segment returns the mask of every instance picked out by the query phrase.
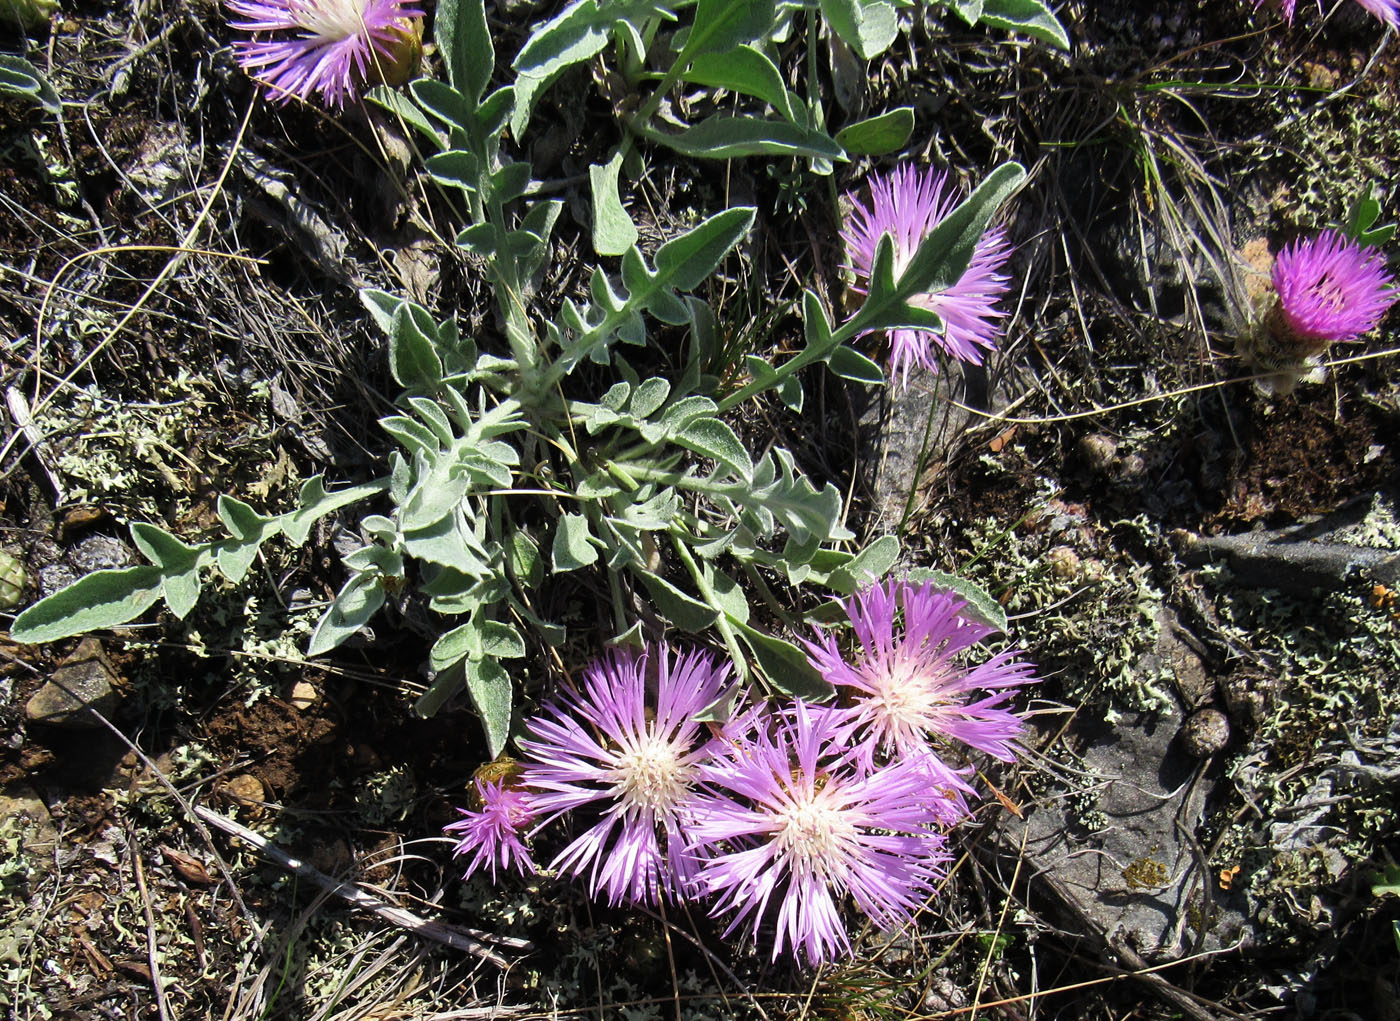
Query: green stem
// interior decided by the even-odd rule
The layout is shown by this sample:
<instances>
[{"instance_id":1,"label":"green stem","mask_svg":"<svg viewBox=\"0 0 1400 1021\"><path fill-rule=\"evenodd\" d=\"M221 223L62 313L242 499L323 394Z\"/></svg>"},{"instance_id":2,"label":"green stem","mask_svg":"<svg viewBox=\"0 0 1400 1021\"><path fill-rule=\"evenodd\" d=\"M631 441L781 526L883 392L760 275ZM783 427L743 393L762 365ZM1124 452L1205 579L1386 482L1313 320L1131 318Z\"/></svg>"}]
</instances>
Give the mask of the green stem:
<instances>
[{"instance_id":1,"label":"green stem","mask_svg":"<svg viewBox=\"0 0 1400 1021\"><path fill-rule=\"evenodd\" d=\"M680 536L674 532L670 532L671 539L678 556L689 572L703 599L719 613L715 626L720 633L734 663L740 683L748 679L748 669L742 648L717 595L704 576L703 571Z\"/></svg>"}]
</instances>

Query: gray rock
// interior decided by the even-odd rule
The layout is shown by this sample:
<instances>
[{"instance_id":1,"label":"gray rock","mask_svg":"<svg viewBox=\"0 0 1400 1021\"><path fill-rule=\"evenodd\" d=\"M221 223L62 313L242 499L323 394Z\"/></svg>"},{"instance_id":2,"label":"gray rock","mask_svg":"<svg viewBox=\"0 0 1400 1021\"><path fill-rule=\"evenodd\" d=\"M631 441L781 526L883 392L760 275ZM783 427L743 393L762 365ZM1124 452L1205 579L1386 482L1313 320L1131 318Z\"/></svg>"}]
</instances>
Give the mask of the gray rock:
<instances>
[{"instance_id":1,"label":"gray rock","mask_svg":"<svg viewBox=\"0 0 1400 1021\"><path fill-rule=\"evenodd\" d=\"M93 533L82 538L69 553L66 560L82 575L99 570L125 567L136 563L138 559L130 546L115 538L98 533Z\"/></svg>"},{"instance_id":2,"label":"gray rock","mask_svg":"<svg viewBox=\"0 0 1400 1021\"><path fill-rule=\"evenodd\" d=\"M21 833L21 847L34 864L52 863L59 836L47 807L32 787L19 781L0 788L0 819L20 821Z\"/></svg>"},{"instance_id":3,"label":"gray rock","mask_svg":"<svg viewBox=\"0 0 1400 1021\"><path fill-rule=\"evenodd\" d=\"M1180 733L1182 749L1188 754L1196 758L1205 758L1221 750L1230 742L1230 726L1228 717L1217 708L1205 708L1195 713L1187 719Z\"/></svg>"},{"instance_id":4,"label":"gray rock","mask_svg":"<svg viewBox=\"0 0 1400 1021\"><path fill-rule=\"evenodd\" d=\"M951 395L963 403L972 403L960 391L967 389L947 372L935 374L917 368L910 373L908 386L891 379L888 386L876 389L861 388L871 396L870 402L857 410L862 455L858 460L883 529L894 530L904 518L912 496L920 486L927 472L947 462L967 426L970 414L948 400ZM952 369L976 374L980 383L981 370L976 367ZM918 497L914 494L912 506L918 508ZM856 401L865 395L858 390Z\"/></svg>"},{"instance_id":5,"label":"gray rock","mask_svg":"<svg viewBox=\"0 0 1400 1021\"><path fill-rule=\"evenodd\" d=\"M97 638L84 638L71 656L62 663L26 704L26 717L33 722L68 728L100 728L102 724L89 709L109 719L120 704L121 696L116 686L119 679Z\"/></svg>"},{"instance_id":6,"label":"gray rock","mask_svg":"<svg viewBox=\"0 0 1400 1021\"><path fill-rule=\"evenodd\" d=\"M1069 735L1071 742L1086 741L1079 767L1094 779L1076 797L1057 787L1028 807L1023 820L1007 819L1004 847L1019 848L1024 837L1025 856L1036 874L1045 874L1062 894L1113 943L1124 943L1149 960L1174 959L1184 954L1191 941L1190 916L1208 879L1194 854L1191 837L1203 818L1207 789L1192 772L1194 764L1171 747L1182 718L1177 711L1140 715L1090 734Z\"/></svg>"}]
</instances>

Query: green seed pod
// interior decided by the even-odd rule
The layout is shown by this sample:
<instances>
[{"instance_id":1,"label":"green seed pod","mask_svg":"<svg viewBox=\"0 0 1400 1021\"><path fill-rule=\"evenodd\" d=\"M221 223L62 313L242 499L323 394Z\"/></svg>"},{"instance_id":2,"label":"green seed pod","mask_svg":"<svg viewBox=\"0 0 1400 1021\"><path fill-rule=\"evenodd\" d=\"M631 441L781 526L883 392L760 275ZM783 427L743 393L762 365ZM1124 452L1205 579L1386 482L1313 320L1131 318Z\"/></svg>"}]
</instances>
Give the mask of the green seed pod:
<instances>
[{"instance_id":1,"label":"green seed pod","mask_svg":"<svg viewBox=\"0 0 1400 1021\"><path fill-rule=\"evenodd\" d=\"M0 549L0 610L8 610L18 605L23 595L27 579L24 565L18 558Z\"/></svg>"},{"instance_id":2,"label":"green seed pod","mask_svg":"<svg viewBox=\"0 0 1400 1021\"><path fill-rule=\"evenodd\" d=\"M0 22L32 33L47 28L58 6L57 0L0 0Z\"/></svg>"}]
</instances>

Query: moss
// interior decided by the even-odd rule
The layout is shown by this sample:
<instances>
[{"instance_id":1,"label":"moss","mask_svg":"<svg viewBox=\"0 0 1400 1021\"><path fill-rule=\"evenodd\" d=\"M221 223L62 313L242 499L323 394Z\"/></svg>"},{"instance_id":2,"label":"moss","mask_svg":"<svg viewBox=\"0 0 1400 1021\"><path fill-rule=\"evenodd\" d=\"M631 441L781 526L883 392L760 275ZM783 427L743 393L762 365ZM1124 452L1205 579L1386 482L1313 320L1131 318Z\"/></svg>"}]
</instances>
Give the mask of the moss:
<instances>
[{"instance_id":1,"label":"moss","mask_svg":"<svg viewBox=\"0 0 1400 1021\"><path fill-rule=\"evenodd\" d=\"M1400 694L1392 680L1400 674L1400 624L1384 607L1373 605L1369 587L1359 581L1353 590L1319 593L1314 600L1291 598L1275 592L1241 590L1219 568L1205 571L1224 632L1237 648L1251 650L1257 664L1277 680L1273 702L1252 742L1228 763L1228 774L1240 795L1237 804L1223 806L1222 815L1242 806L1253 806L1219 831L1217 859L1223 866L1239 864L1249 907L1265 942L1292 942L1312 937L1327 912L1327 890L1341 875L1374 857L1394 836L1400 821L1385 770L1395 768L1396 749L1385 745L1391 723L1400 711Z\"/></svg>"},{"instance_id":2,"label":"moss","mask_svg":"<svg viewBox=\"0 0 1400 1021\"><path fill-rule=\"evenodd\" d=\"M1012 636L1017 644L1033 651L1040 676L1060 683L1062 700L1072 705L1088 704L1103 711L1109 723L1124 711L1160 711L1174 704L1169 692L1171 672L1148 657L1159 640L1163 595L1151 582L1148 569L1114 548L1124 545L1092 525L1080 510L1053 498L1046 483L1044 496L1031 504L1045 508L1013 524L987 518L970 524L962 537L970 555L951 569L988 589L1000 601L1013 621ZM1115 531L1130 533L1133 539L1155 538L1155 526L1142 516L1114 524Z\"/></svg>"},{"instance_id":3,"label":"moss","mask_svg":"<svg viewBox=\"0 0 1400 1021\"><path fill-rule=\"evenodd\" d=\"M120 520L167 521L183 533L219 527L212 515L210 477L217 478L220 489L270 501L288 499L299 480L288 458L274 456L274 426L267 384L238 384L182 370L177 376L159 381L147 400L137 403L114 398L95 385L76 391L71 400L49 405L36 419L57 452L56 469L72 501L100 503Z\"/></svg>"}]
</instances>

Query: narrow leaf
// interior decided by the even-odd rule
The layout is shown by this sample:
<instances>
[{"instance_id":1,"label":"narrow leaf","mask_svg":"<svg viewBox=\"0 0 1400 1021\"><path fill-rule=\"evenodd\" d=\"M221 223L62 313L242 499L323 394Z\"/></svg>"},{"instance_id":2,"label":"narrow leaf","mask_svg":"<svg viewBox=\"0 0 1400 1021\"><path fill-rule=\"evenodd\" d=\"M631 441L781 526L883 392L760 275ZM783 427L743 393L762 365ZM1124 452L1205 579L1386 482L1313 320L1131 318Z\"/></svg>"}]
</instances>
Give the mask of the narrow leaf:
<instances>
[{"instance_id":1,"label":"narrow leaf","mask_svg":"<svg viewBox=\"0 0 1400 1021\"><path fill-rule=\"evenodd\" d=\"M762 672L775 689L787 695L809 701L825 701L835 693L833 687L809 662L805 653L790 642L768 635L730 617L730 622L743 642L750 648Z\"/></svg>"},{"instance_id":2,"label":"narrow leaf","mask_svg":"<svg viewBox=\"0 0 1400 1021\"><path fill-rule=\"evenodd\" d=\"M447 66L449 80L473 106L478 103L494 69L495 58L484 7L484 0L438 0L434 25L434 33Z\"/></svg>"},{"instance_id":3,"label":"narrow leaf","mask_svg":"<svg viewBox=\"0 0 1400 1021\"><path fill-rule=\"evenodd\" d=\"M699 632L713 625L719 616L719 610L704 603L651 572L637 571L638 576L662 615L678 628L689 633Z\"/></svg>"},{"instance_id":4,"label":"narrow leaf","mask_svg":"<svg viewBox=\"0 0 1400 1021\"><path fill-rule=\"evenodd\" d=\"M915 123L913 108L901 107L883 114L851 124L836 134L835 141L851 156L879 156L898 151L906 145L914 129Z\"/></svg>"},{"instance_id":5,"label":"narrow leaf","mask_svg":"<svg viewBox=\"0 0 1400 1021\"><path fill-rule=\"evenodd\" d=\"M983 623L1003 633L1007 631L1008 622L1005 611L997 600L984 589L975 583L952 574L930 569L916 569L905 575L909 581L931 581L938 587L954 593L966 601L968 612Z\"/></svg>"},{"instance_id":6,"label":"narrow leaf","mask_svg":"<svg viewBox=\"0 0 1400 1021\"><path fill-rule=\"evenodd\" d=\"M315 656L330 651L361 630L385 600L383 580L378 574L362 574L353 575L343 587L315 629L308 647L307 656Z\"/></svg>"},{"instance_id":7,"label":"narrow leaf","mask_svg":"<svg viewBox=\"0 0 1400 1021\"><path fill-rule=\"evenodd\" d=\"M128 623L149 609L161 596L161 569L144 565L127 568L101 570L91 573L29 607L17 617L11 630L11 639L22 644L38 644Z\"/></svg>"},{"instance_id":8,"label":"narrow leaf","mask_svg":"<svg viewBox=\"0 0 1400 1021\"><path fill-rule=\"evenodd\" d=\"M738 92L764 100L790 122L799 124L799 119L791 105L789 93L780 71L769 57L750 45L742 45L723 53L706 53L698 56L683 76L684 80L695 84Z\"/></svg>"},{"instance_id":9,"label":"narrow leaf","mask_svg":"<svg viewBox=\"0 0 1400 1021\"><path fill-rule=\"evenodd\" d=\"M684 155L700 158L727 159L766 155L820 158L843 162L847 159L845 152L834 140L824 133L789 122L754 117L716 114L676 135L648 132L648 139L665 145Z\"/></svg>"},{"instance_id":10,"label":"narrow leaf","mask_svg":"<svg viewBox=\"0 0 1400 1021\"><path fill-rule=\"evenodd\" d=\"M1021 33L1051 44L1063 50L1069 50L1069 39L1063 27L1043 0L982 0L980 21L991 26Z\"/></svg>"},{"instance_id":11,"label":"narrow leaf","mask_svg":"<svg viewBox=\"0 0 1400 1021\"><path fill-rule=\"evenodd\" d=\"M464 663L467 692L482 722L487 742L489 756L494 759L504 748L509 736L512 707L512 689L509 675L494 659L469 660Z\"/></svg>"},{"instance_id":12,"label":"narrow leaf","mask_svg":"<svg viewBox=\"0 0 1400 1021\"><path fill-rule=\"evenodd\" d=\"M621 202L618 189L618 179L622 164L623 153L619 149L606 165L592 165L589 169L593 210L593 246L599 255L620 256L634 245L638 236L637 228Z\"/></svg>"},{"instance_id":13,"label":"narrow leaf","mask_svg":"<svg viewBox=\"0 0 1400 1021\"><path fill-rule=\"evenodd\" d=\"M692 451L720 462L740 478L749 479L753 473L753 465L750 457L742 442L728 425L719 419L706 417L695 419L674 436L674 442Z\"/></svg>"}]
</instances>

